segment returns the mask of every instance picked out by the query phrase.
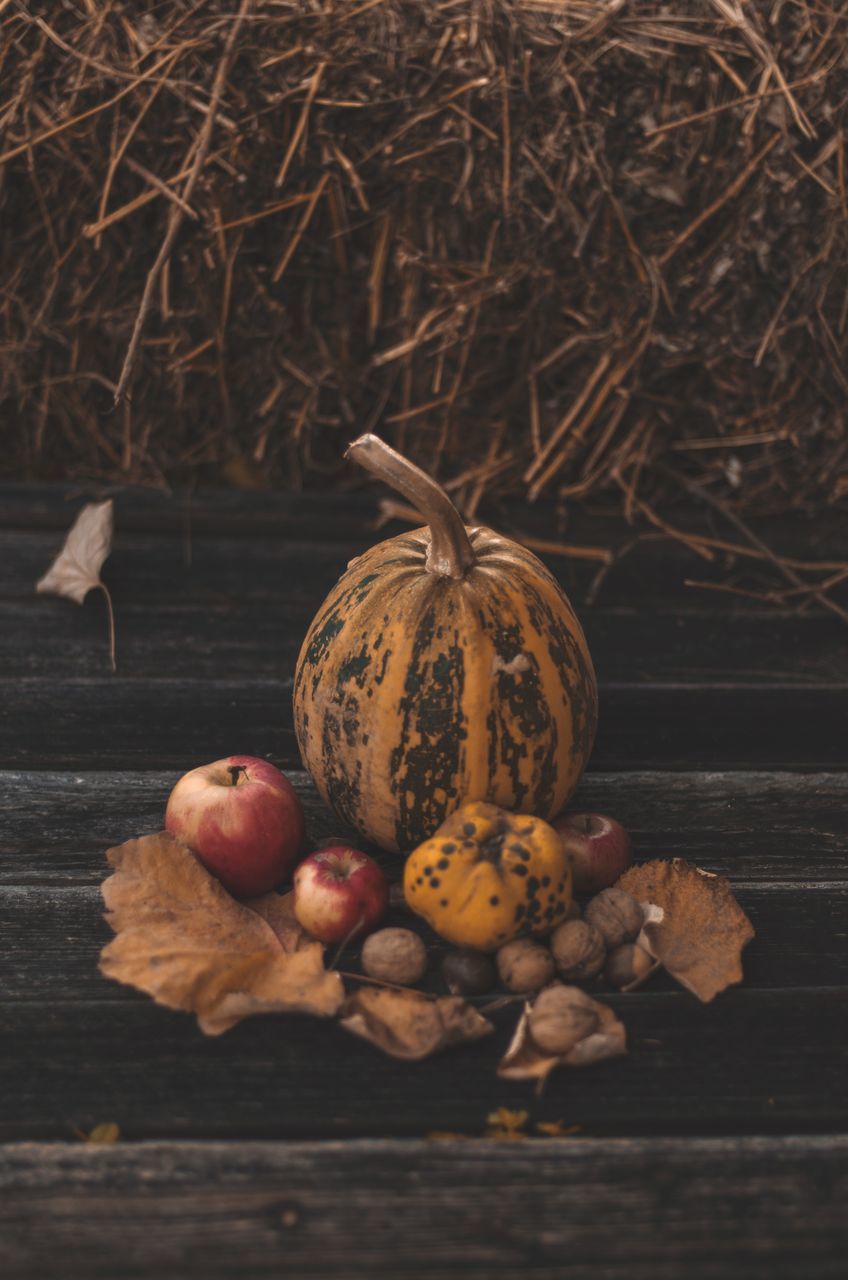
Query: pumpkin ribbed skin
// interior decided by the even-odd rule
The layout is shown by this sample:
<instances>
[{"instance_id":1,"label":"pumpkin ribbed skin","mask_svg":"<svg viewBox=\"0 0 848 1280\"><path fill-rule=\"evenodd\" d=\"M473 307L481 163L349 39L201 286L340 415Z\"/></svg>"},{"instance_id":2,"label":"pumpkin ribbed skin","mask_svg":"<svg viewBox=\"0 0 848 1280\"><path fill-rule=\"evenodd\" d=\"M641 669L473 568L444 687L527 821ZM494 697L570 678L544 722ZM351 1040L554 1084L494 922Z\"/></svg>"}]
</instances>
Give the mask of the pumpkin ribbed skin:
<instances>
[{"instance_id":1,"label":"pumpkin ribbed skin","mask_svg":"<svg viewBox=\"0 0 848 1280\"><path fill-rule=\"evenodd\" d=\"M342 817L385 850L410 849L431 835L450 813L469 800L480 800L547 819L560 812L572 793L591 752L597 723L597 684L582 630L561 588L539 560L524 547L485 528L467 529L476 560L461 579L451 578L425 569L431 531L427 527L382 542L352 562L317 614L299 653L294 688L295 729L304 764L325 801Z\"/></svg>"}]
</instances>

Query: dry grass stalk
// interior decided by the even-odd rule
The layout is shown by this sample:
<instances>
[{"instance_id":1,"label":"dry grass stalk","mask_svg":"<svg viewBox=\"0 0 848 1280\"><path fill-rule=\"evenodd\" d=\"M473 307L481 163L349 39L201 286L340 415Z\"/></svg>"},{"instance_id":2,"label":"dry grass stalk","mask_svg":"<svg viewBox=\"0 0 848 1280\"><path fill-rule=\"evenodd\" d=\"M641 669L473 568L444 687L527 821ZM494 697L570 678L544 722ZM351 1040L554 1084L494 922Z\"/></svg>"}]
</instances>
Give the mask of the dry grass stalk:
<instances>
[{"instance_id":1,"label":"dry grass stalk","mask_svg":"<svg viewBox=\"0 0 848 1280\"><path fill-rule=\"evenodd\" d=\"M848 497L848 201L844 158L848 100L844 12L836 0L798 0L766 10L734 0L696 0L682 11L660 3L534 0L369 0L345 7L290 0L124 6L58 6L42 17L23 4L0 5L0 283L0 393L5 473L154 483L217 475L233 456L253 459L275 484L323 483L343 475L342 450L353 429L375 428L449 482L470 515L492 498L542 495L573 504L612 498L630 519L672 537L682 524L672 505L702 506L682 476L739 519L792 510L818 513ZM132 408L111 412L133 381ZM845 586L820 582L813 600Z\"/></svg>"}]
</instances>

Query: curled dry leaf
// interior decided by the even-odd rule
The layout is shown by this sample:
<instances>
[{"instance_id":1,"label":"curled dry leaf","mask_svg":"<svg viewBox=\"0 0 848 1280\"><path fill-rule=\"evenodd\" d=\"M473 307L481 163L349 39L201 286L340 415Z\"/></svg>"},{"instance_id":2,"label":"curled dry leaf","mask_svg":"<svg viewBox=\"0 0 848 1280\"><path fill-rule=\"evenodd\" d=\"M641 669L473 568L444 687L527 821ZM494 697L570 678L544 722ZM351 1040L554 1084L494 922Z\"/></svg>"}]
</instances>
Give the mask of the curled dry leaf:
<instances>
[{"instance_id":1,"label":"curled dry leaf","mask_svg":"<svg viewBox=\"0 0 848 1280\"><path fill-rule=\"evenodd\" d=\"M138 988L168 1007L196 1013L201 1030L208 1034L219 1034L253 1013L298 1012L333 1017L345 996L339 974L324 969L322 944L307 939L294 919L288 897L268 893L248 904L236 902L202 866L187 847L165 832L135 839L108 851L107 858L115 872L101 886L109 922L117 936L101 951L100 968L105 975Z\"/></svg>"},{"instance_id":2,"label":"curled dry leaf","mask_svg":"<svg viewBox=\"0 0 848 1280\"><path fill-rule=\"evenodd\" d=\"M36 592L44 594L54 594L82 604L90 589L99 589L106 599L109 623L111 669L116 670L114 617L110 595L100 576L101 569L112 548L113 518L113 501L110 499L100 503L87 504L82 508L67 535L61 550L48 570L36 584Z\"/></svg>"},{"instance_id":3,"label":"curled dry leaf","mask_svg":"<svg viewBox=\"0 0 848 1280\"><path fill-rule=\"evenodd\" d=\"M497 1074L503 1078L518 1080L535 1080L540 1093L549 1074L558 1066L585 1067L610 1058L626 1054L626 1030L611 1008L599 1002L594 1002L597 1010L597 1024L593 1030L564 1054L560 1055L544 1052L534 1043L530 1029L531 1003L526 1004L510 1044L498 1067Z\"/></svg>"},{"instance_id":4,"label":"curled dry leaf","mask_svg":"<svg viewBox=\"0 0 848 1280\"><path fill-rule=\"evenodd\" d=\"M629 869L616 884L642 902L660 909L648 913L638 942L678 981L704 1002L708 1002L727 987L742 980L741 951L754 936L753 926L734 898L728 880L692 866L681 859L652 861Z\"/></svg>"},{"instance_id":5,"label":"curled dry leaf","mask_svg":"<svg viewBox=\"0 0 848 1280\"><path fill-rule=\"evenodd\" d=\"M116 1122L104 1122L96 1125L87 1133L77 1131L82 1139L89 1144L100 1145L110 1145L116 1143L121 1137L120 1129Z\"/></svg>"},{"instance_id":6,"label":"curled dry leaf","mask_svg":"<svg viewBox=\"0 0 848 1280\"><path fill-rule=\"evenodd\" d=\"M422 1059L450 1045L476 1040L494 1031L493 1025L460 997L448 996L433 998L412 990L365 988L348 997L341 1013L341 1025L355 1034L370 1041L391 1057L408 1060Z\"/></svg>"}]
</instances>

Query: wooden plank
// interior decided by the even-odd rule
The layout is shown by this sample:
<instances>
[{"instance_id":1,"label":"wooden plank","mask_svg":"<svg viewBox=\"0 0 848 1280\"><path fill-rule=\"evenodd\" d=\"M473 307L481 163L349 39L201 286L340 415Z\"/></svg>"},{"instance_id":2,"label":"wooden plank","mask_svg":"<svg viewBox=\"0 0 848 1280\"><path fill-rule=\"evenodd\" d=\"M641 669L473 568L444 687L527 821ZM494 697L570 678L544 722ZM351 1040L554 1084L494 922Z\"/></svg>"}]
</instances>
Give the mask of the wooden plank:
<instances>
[{"instance_id":1,"label":"wooden plank","mask_svg":"<svg viewBox=\"0 0 848 1280\"><path fill-rule=\"evenodd\" d=\"M848 774L634 772L622 774L588 773L582 781L573 802L574 808L615 814L631 832L637 857L678 855L704 868L750 884L845 881L848 874ZM105 871L104 849L139 834L161 829L166 801L179 770L60 773L10 771L0 775L0 884L98 884ZM324 807L306 773L294 769L288 774L304 805L308 834L312 843L336 832L362 845L362 840ZM394 876L401 862L386 859L387 870Z\"/></svg>"},{"instance_id":2,"label":"wooden plank","mask_svg":"<svg viewBox=\"0 0 848 1280\"><path fill-rule=\"evenodd\" d=\"M119 605L125 600L162 604L182 601L188 596L200 603L314 600L316 607L346 568L348 561L382 539L385 532L376 533L367 526L345 534L330 518L323 537L311 539L294 531L287 539L209 535L187 542L176 535L119 531L102 574ZM698 609L730 618L740 606L736 597L684 587L685 580L725 581L739 569L720 556L709 564L680 544L647 544L643 554L626 558L607 573L599 601L605 606ZM62 544L62 536L55 531L0 532L0 598L26 599ZM599 567L597 562L540 554L580 610ZM774 570L751 561L745 566L750 581L774 585ZM770 614L769 606L761 606L762 617ZM831 549L826 558L832 562L836 553ZM748 600L747 612L757 611Z\"/></svg>"},{"instance_id":3,"label":"wooden plank","mask_svg":"<svg viewBox=\"0 0 848 1280\"><path fill-rule=\"evenodd\" d=\"M519 1009L514 1005L493 1013L496 1034L417 1064L393 1061L328 1021L299 1016L254 1018L213 1040L201 1035L190 1017L158 1008L141 995L130 1001L0 1001L0 1038L14 1050L0 1058L0 1140L67 1138L100 1122L115 1121L128 1138L316 1138L370 1136L423 1136L437 1129L482 1134L490 1111L500 1106L527 1109L532 1120L580 1124L586 1134L640 1135L844 1132L848 1126L848 990L736 991L703 1006L687 993L636 993L608 998L628 1029L629 1055L585 1070L555 1072L539 1099L530 1084L498 1080L494 1067L514 1028Z\"/></svg>"},{"instance_id":4,"label":"wooden plank","mask_svg":"<svg viewBox=\"0 0 848 1280\"><path fill-rule=\"evenodd\" d=\"M202 487L167 492L148 488L114 488L107 492L102 486L79 483L38 484L0 483L0 529L66 531L83 502L114 497L118 529L130 532L169 533L184 538L187 527L196 538L225 533L228 537L347 538L369 531L372 542L410 527L403 522L391 522L376 530L380 498L389 492L352 472L346 477L350 483L331 490L248 492L222 488ZM605 545L623 544L633 539L635 529L621 517L619 506L590 511L569 507L567 517L550 502L529 503L519 500L501 500L480 512L479 521L514 537L523 530L535 537ZM779 552L827 559L848 558L848 529L841 510L811 514L788 512L754 521L756 532ZM738 534L694 502L667 514L677 529L740 542ZM676 539L647 542L637 553L649 557L691 561L691 553Z\"/></svg>"},{"instance_id":5,"label":"wooden plank","mask_svg":"<svg viewBox=\"0 0 848 1280\"><path fill-rule=\"evenodd\" d=\"M483 1280L531 1276L538 1280L735 1280L824 1280L844 1274L848 1139L805 1137L747 1139L549 1140L494 1146L490 1143L433 1144L409 1141L337 1143L144 1143L102 1148L33 1144L6 1147L0 1165L0 1266L8 1280L40 1280L53 1275L91 1280L158 1275L228 1280L234 1275L310 1277L323 1280L440 1276L440 1280Z\"/></svg>"},{"instance_id":6,"label":"wooden plank","mask_svg":"<svg viewBox=\"0 0 848 1280\"><path fill-rule=\"evenodd\" d=\"M348 561L371 545L367 533L358 540L314 542L293 540L275 541L206 538L192 545L190 561L180 540L169 536L131 534L120 537L102 571L113 597L117 609L127 600L135 604L173 605L191 598L197 605L260 603L268 599L317 606L344 571ZM0 599L30 600L36 584L62 545L62 538L49 533L4 533L0 539ZM54 610L66 603L54 600Z\"/></svg>"},{"instance_id":7,"label":"wooden plank","mask_svg":"<svg viewBox=\"0 0 848 1280\"><path fill-rule=\"evenodd\" d=\"M0 990L5 1001L23 1000L66 1001L130 999L129 989L102 978L97 969L99 950L113 936L103 919L103 904L97 886L11 885L0 885ZM845 922L848 918L848 881L825 884L802 883L779 886L734 885L735 895L756 929L757 936L744 953L745 990L826 987L848 987L848 948L845 944ZM385 924L412 927L426 939L431 967L421 986L435 993L448 994L440 973L441 958L449 948L418 918L398 911L387 916ZM674 992L680 988L666 974L653 978L649 992ZM353 944L345 951L343 969L359 971L359 948ZM599 991L609 990L601 979L597 981ZM392 870L396 876L401 868L396 862Z\"/></svg>"},{"instance_id":8,"label":"wooden plank","mask_svg":"<svg viewBox=\"0 0 848 1280\"><path fill-rule=\"evenodd\" d=\"M687 610L594 608L580 613L600 683L701 683L827 685L848 681L845 628L836 618L763 612L728 615L707 609ZM307 602L281 599L197 604L191 598L166 604L121 602L118 615L118 659L121 678L172 677L214 679L237 670L265 680L292 674L301 642L321 600L318 594ZM93 592L81 609L43 596L0 604L0 669L6 677L101 677L107 672L108 660L105 606L101 597Z\"/></svg>"},{"instance_id":9,"label":"wooden plank","mask_svg":"<svg viewBox=\"0 0 848 1280\"><path fill-rule=\"evenodd\" d=\"M286 767L297 767L299 755L292 727L290 676L274 681L229 676L216 680L163 679L136 681L106 675L99 679L0 679L0 768L187 768L192 762L239 752L272 757ZM611 683L602 688L600 726L591 764L598 770L657 769L843 769L848 763L848 684L807 688L774 684L761 686L665 684L628 685Z\"/></svg>"},{"instance_id":10,"label":"wooden plank","mask_svg":"<svg viewBox=\"0 0 848 1280\"><path fill-rule=\"evenodd\" d=\"M150 488L105 489L101 486L67 483L33 485L0 483L0 530L28 531L53 531L63 535L84 503L114 498L118 533L167 534L182 540L225 534L230 538L290 538L337 539L368 535L378 514L378 500L373 489L356 492L269 492L208 488L167 492ZM407 526L393 521L389 531L398 533Z\"/></svg>"}]
</instances>

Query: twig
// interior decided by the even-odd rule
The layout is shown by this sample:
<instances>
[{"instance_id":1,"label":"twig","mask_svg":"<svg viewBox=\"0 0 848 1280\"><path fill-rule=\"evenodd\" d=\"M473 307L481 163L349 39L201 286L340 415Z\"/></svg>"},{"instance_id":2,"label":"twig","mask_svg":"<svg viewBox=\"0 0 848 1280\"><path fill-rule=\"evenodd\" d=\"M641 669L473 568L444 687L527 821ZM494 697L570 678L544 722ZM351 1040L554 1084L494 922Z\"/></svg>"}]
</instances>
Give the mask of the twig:
<instances>
[{"instance_id":1,"label":"twig","mask_svg":"<svg viewBox=\"0 0 848 1280\"><path fill-rule=\"evenodd\" d=\"M134 90L141 83L150 79L164 66L173 59L174 55L171 51L167 56L161 59L157 63L112 97L73 117L47 129L40 134L11 149L0 155L0 166L15 157L29 151L46 140L55 137L81 122L111 107Z\"/></svg>"},{"instance_id":2,"label":"twig","mask_svg":"<svg viewBox=\"0 0 848 1280\"><path fill-rule=\"evenodd\" d=\"M194 220L198 220L198 214L187 202L156 175L141 164L131 158L127 157L125 162L128 168L142 178L152 187L157 190L180 209L185 215Z\"/></svg>"},{"instance_id":3,"label":"twig","mask_svg":"<svg viewBox=\"0 0 848 1280\"><path fill-rule=\"evenodd\" d=\"M645 131L645 138L650 139L688 125L712 118L718 114L763 99L784 93L784 86L778 86L770 90L746 93L741 96L703 111L697 112ZM815 73L786 86L790 89L802 88L814 83L827 74L827 70L820 70Z\"/></svg>"},{"instance_id":4,"label":"twig","mask_svg":"<svg viewBox=\"0 0 848 1280\"><path fill-rule=\"evenodd\" d=\"M298 121L274 183L275 187L279 188L283 185L289 166L306 127L310 109L325 69L326 63L320 62L311 79Z\"/></svg>"},{"instance_id":5,"label":"twig","mask_svg":"<svg viewBox=\"0 0 848 1280\"><path fill-rule=\"evenodd\" d=\"M317 202L324 190L331 174L324 173L310 197L297 228L273 273L272 279L275 284L279 282L293 256L314 212Z\"/></svg>"},{"instance_id":6,"label":"twig","mask_svg":"<svg viewBox=\"0 0 848 1280\"><path fill-rule=\"evenodd\" d=\"M742 533L783 576L796 587L803 588L808 586L793 568L750 529L748 525L728 506L693 481L669 468L663 467L662 470L672 477L690 493L713 508L721 514ZM830 598L819 588L814 588L810 594L824 607L848 624L848 612Z\"/></svg>"},{"instance_id":7,"label":"twig","mask_svg":"<svg viewBox=\"0 0 848 1280\"><path fill-rule=\"evenodd\" d=\"M135 323L116 388L114 402L117 407L125 395L137 357L145 322L152 303L158 278L170 254L185 215L182 208L171 207L167 229L157 257L148 274ZM233 50L245 18L252 4L252 0L242 0L238 14L230 29L216 74L206 116L198 137L193 164L182 193L183 202L189 202L210 146L216 112L222 96Z\"/></svg>"},{"instance_id":8,"label":"twig","mask_svg":"<svg viewBox=\"0 0 848 1280\"><path fill-rule=\"evenodd\" d=\"M763 146L730 184L725 189L720 196L705 209L681 232L676 236L672 243L657 260L662 265L668 262L696 231L738 193L767 156L780 140L781 134L775 133Z\"/></svg>"}]
</instances>

